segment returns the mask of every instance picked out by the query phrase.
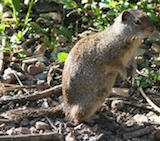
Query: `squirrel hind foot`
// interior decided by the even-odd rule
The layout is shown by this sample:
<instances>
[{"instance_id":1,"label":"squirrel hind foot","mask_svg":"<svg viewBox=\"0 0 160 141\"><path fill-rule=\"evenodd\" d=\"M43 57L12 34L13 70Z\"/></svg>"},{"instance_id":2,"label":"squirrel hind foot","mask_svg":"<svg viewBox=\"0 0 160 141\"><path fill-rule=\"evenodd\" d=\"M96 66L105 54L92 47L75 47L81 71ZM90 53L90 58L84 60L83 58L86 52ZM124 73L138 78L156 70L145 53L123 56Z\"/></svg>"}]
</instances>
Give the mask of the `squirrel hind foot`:
<instances>
[{"instance_id":1,"label":"squirrel hind foot","mask_svg":"<svg viewBox=\"0 0 160 141\"><path fill-rule=\"evenodd\" d=\"M72 106L70 110L69 115L70 120L74 121L74 123L79 124L80 123L88 120L92 114L93 113L91 113L85 109L85 110L81 107L79 105L75 105L73 106Z\"/></svg>"},{"instance_id":2,"label":"squirrel hind foot","mask_svg":"<svg viewBox=\"0 0 160 141\"><path fill-rule=\"evenodd\" d=\"M82 113L82 109L79 105L76 105L72 106L72 107L69 114L70 119L74 121L76 123L81 123L81 122L86 120L87 119L89 118L86 116L86 113L85 115L83 111Z\"/></svg>"}]
</instances>

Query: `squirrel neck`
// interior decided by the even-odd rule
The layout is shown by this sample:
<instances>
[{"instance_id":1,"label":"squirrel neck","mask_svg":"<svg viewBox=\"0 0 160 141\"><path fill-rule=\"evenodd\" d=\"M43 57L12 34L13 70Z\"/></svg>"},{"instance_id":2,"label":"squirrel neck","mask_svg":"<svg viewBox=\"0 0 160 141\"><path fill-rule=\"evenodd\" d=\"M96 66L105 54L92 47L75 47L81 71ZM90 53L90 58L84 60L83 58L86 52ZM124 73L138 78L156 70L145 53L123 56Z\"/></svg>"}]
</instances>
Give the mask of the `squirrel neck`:
<instances>
[{"instance_id":1,"label":"squirrel neck","mask_svg":"<svg viewBox=\"0 0 160 141\"><path fill-rule=\"evenodd\" d=\"M128 43L126 44L130 43L129 44L134 42L137 41L139 41L137 42L144 40L135 34L132 33L134 32L133 29L126 24L120 24L117 22L115 22L115 23L105 30L104 29L103 37L106 37L106 41L108 37L109 34L110 36L110 38L109 38L111 42L117 42L115 41L120 42L120 41L123 42L124 44Z\"/></svg>"}]
</instances>

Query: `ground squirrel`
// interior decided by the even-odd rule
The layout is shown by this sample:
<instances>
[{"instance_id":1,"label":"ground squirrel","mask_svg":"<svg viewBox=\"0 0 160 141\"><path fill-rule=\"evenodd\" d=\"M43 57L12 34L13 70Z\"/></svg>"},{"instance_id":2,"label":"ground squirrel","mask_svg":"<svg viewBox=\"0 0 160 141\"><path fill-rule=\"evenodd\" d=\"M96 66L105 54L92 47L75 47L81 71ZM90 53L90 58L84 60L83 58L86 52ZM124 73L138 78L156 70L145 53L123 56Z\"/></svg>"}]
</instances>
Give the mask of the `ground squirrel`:
<instances>
[{"instance_id":1,"label":"ground squirrel","mask_svg":"<svg viewBox=\"0 0 160 141\"><path fill-rule=\"evenodd\" d=\"M65 63L63 71L62 82L62 89L64 101L65 112L68 117L75 122L78 123L85 121L93 115L102 104L109 95L114 84L116 78L119 73L124 79L126 76L126 68L133 64L137 49L145 38L152 32L153 26L151 22L149 17L144 13L138 10L130 9L124 11L116 18L114 23L104 31L93 34L79 40L76 44L72 49Z\"/></svg>"}]
</instances>

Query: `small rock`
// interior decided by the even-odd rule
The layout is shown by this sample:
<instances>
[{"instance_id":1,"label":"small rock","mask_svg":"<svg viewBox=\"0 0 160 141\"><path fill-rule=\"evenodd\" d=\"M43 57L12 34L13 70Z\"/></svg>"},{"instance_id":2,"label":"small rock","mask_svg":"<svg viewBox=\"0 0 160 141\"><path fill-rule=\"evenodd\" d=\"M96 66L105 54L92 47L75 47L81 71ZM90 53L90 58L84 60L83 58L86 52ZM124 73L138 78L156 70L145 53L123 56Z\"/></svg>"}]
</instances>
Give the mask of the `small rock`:
<instances>
[{"instance_id":1,"label":"small rock","mask_svg":"<svg viewBox=\"0 0 160 141\"><path fill-rule=\"evenodd\" d=\"M29 65L27 69L27 71L30 75L34 75L39 73L43 71L41 67L38 67L34 65Z\"/></svg>"},{"instance_id":2,"label":"small rock","mask_svg":"<svg viewBox=\"0 0 160 141\"><path fill-rule=\"evenodd\" d=\"M151 111L152 112L150 112L146 115L150 123L151 122L153 124L160 124L160 117L158 115Z\"/></svg>"},{"instance_id":3,"label":"small rock","mask_svg":"<svg viewBox=\"0 0 160 141\"><path fill-rule=\"evenodd\" d=\"M65 138L66 141L75 141L75 139L72 133L69 133Z\"/></svg>"},{"instance_id":4,"label":"small rock","mask_svg":"<svg viewBox=\"0 0 160 141\"><path fill-rule=\"evenodd\" d=\"M118 88L114 87L116 88L112 88L112 93L123 97L129 97L129 89L127 88Z\"/></svg>"},{"instance_id":5,"label":"small rock","mask_svg":"<svg viewBox=\"0 0 160 141\"><path fill-rule=\"evenodd\" d=\"M48 130L49 129L49 125L46 123L41 121L37 121L35 125L36 129L41 130Z\"/></svg>"},{"instance_id":6,"label":"small rock","mask_svg":"<svg viewBox=\"0 0 160 141\"><path fill-rule=\"evenodd\" d=\"M48 101L47 103L47 99L44 99L44 102L42 104L42 108L48 108L49 106Z\"/></svg>"},{"instance_id":7,"label":"small rock","mask_svg":"<svg viewBox=\"0 0 160 141\"><path fill-rule=\"evenodd\" d=\"M14 133L14 129L16 128L13 127L11 128L5 132L9 135L13 135Z\"/></svg>"},{"instance_id":8,"label":"small rock","mask_svg":"<svg viewBox=\"0 0 160 141\"><path fill-rule=\"evenodd\" d=\"M89 134L85 133L84 135L83 133L83 140L88 140L89 138Z\"/></svg>"},{"instance_id":9,"label":"small rock","mask_svg":"<svg viewBox=\"0 0 160 141\"><path fill-rule=\"evenodd\" d=\"M15 132L14 130L15 134L31 134L31 132L29 128L23 127L18 127L20 128L15 128Z\"/></svg>"},{"instance_id":10,"label":"small rock","mask_svg":"<svg viewBox=\"0 0 160 141\"><path fill-rule=\"evenodd\" d=\"M33 76L38 80L46 80L47 78L47 71L43 71L42 73L39 73Z\"/></svg>"},{"instance_id":11,"label":"small rock","mask_svg":"<svg viewBox=\"0 0 160 141\"><path fill-rule=\"evenodd\" d=\"M14 75L15 72L16 74L16 71L11 69L12 68L9 68L5 70L3 75L2 78L3 78L3 82L8 83L10 83L16 80L16 79Z\"/></svg>"},{"instance_id":12,"label":"small rock","mask_svg":"<svg viewBox=\"0 0 160 141\"><path fill-rule=\"evenodd\" d=\"M37 133L37 129L36 128L32 126L30 129L30 131L33 135L33 133Z\"/></svg>"},{"instance_id":13,"label":"small rock","mask_svg":"<svg viewBox=\"0 0 160 141\"><path fill-rule=\"evenodd\" d=\"M2 131L0 131L0 136L2 136L6 134Z\"/></svg>"},{"instance_id":14,"label":"small rock","mask_svg":"<svg viewBox=\"0 0 160 141\"><path fill-rule=\"evenodd\" d=\"M133 120L139 124L147 123L148 121L148 119L146 115L136 114L133 118Z\"/></svg>"},{"instance_id":15,"label":"small rock","mask_svg":"<svg viewBox=\"0 0 160 141\"><path fill-rule=\"evenodd\" d=\"M122 100L113 100L111 104L111 108L115 110L123 110L125 105Z\"/></svg>"},{"instance_id":16,"label":"small rock","mask_svg":"<svg viewBox=\"0 0 160 141\"><path fill-rule=\"evenodd\" d=\"M23 118L23 119L20 124L22 125L20 126L24 126L22 127L27 126L28 126L30 122L29 121L27 118Z\"/></svg>"},{"instance_id":17,"label":"small rock","mask_svg":"<svg viewBox=\"0 0 160 141\"><path fill-rule=\"evenodd\" d=\"M97 141L96 137L92 136L94 137L90 137L89 140L90 141Z\"/></svg>"},{"instance_id":18,"label":"small rock","mask_svg":"<svg viewBox=\"0 0 160 141\"><path fill-rule=\"evenodd\" d=\"M8 83L10 83L16 80L15 75L13 74L15 74L22 80L26 79L25 78L25 75L22 73L20 72L16 72L18 71L11 69L10 67L8 68L4 71L3 77L2 75L3 81L3 82Z\"/></svg>"}]
</instances>

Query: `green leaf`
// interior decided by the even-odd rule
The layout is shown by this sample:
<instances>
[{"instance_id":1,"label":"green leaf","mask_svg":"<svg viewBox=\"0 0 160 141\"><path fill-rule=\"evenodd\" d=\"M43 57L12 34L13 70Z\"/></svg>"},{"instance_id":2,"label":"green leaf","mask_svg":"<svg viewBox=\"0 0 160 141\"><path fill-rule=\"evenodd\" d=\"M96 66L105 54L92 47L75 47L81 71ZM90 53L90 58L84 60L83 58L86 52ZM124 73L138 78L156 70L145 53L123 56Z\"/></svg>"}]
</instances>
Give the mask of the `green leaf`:
<instances>
[{"instance_id":1,"label":"green leaf","mask_svg":"<svg viewBox=\"0 0 160 141\"><path fill-rule=\"evenodd\" d=\"M14 7L16 11L17 12L19 13L20 9L20 0L11 0L13 8Z\"/></svg>"},{"instance_id":2,"label":"green leaf","mask_svg":"<svg viewBox=\"0 0 160 141\"><path fill-rule=\"evenodd\" d=\"M158 18L154 13L150 12L146 13L148 14L153 22L158 22Z\"/></svg>"},{"instance_id":3,"label":"green leaf","mask_svg":"<svg viewBox=\"0 0 160 141\"><path fill-rule=\"evenodd\" d=\"M116 1L110 1L109 4L109 6L114 7L116 7L117 3Z\"/></svg>"},{"instance_id":4,"label":"green leaf","mask_svg":"<svg viewBox=\"0 0 160 141\"><path fill-rule=\"evenodd\" d=\"M51 53L53 51L56 43L56 37L53 37L52 35L50 45Z\"/></svg>"},{"instance_id":5,"label":"green leaf","mask_svg":"<svg viewBox=\"0 0 160 141\"><path fill-rule=\"evenodd\" d=\"M77 7L77 3L75 1L71 0L60 0L60 1L64 6L64 8L71 9L72 8L76 8Z\"/></svg>"},{"instance_id":6,"label":"green leaf","mask_svg":"<svg viewBox=\"0 0 160 141\"><path fill-rule=\"evenodd\" d=\"M68 30L69 29L63 26L61 26L58 31L58 33L62 35L70 40L71 40L72 36L72 33Z\"/></svg>"},{"instance_id":7,"label":"green leaf","mask_svg":"<svg viewBox=\"0 0 160 141\"><path fill-rule=\"evenodd\" d=\"M68 55L69 54L65 52L61 52L57 54L57 57L58 61L63 62L65 62L66 58L67 60Z\"/></svg>"},{"instance_id":8,"label":"green leaf","mask_svg":"<svg viewBox=\"0 0 160 141\"><path fill-rule=\"evenodd\" d=\"M19 30L16 37L20 40L22 39L23 35L24 34L20 31Z\"/></svg>"},{"instance_id":9,"label":"green leaf","mask_svg":"<svg viewBox=\"0 0 160 141\"><path fill-rule=\"evenodd\" d=\"M6 24L2 23L0 25L0 32L5 30L5 25Z\"/></svg>"}]
</instances>

